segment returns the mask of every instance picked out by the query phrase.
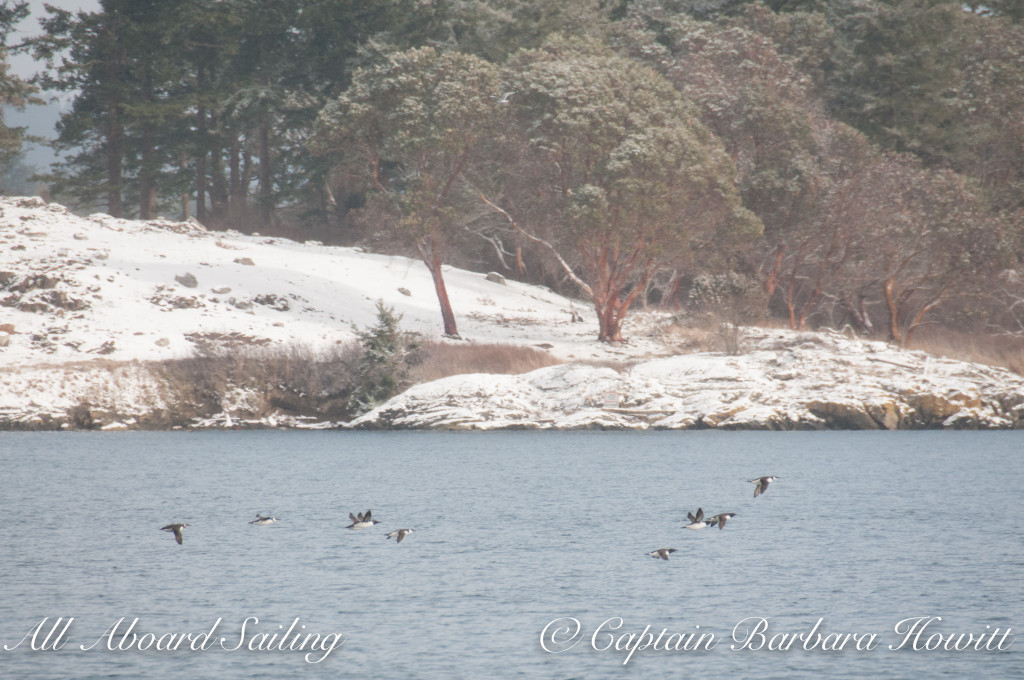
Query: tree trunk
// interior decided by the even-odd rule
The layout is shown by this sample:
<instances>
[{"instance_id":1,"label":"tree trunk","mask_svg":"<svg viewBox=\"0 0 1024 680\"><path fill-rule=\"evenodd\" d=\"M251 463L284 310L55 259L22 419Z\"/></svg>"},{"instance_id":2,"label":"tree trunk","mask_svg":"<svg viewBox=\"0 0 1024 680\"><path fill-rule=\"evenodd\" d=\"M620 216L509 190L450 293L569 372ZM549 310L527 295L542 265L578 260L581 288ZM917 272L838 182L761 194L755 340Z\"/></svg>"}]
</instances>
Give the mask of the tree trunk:
<instances>
[{"instance_id":1,"label":"tree trunk","mask_svg":"<svg viewBox=\"0 0 1024 680\"><path fill-rule=\"evenodd\" d=\"M659 308L666 309L670 308L680 309L679 295L684 279L683 275L677 270L673 272L665 291L659 304Z\"/></svg>"},{"instance_id":2,"label":"tree trunk","mask_svg":"<svg viewBox=\"0 0 1024 680\"><path fill-rule=\"evenodd\" d=\"M153 219L156 215L157 200L156 153L153 139L155 134L154 125L150 122L145 122L142 127L142 134L141 163L139 180L140 184L139 207L139 218L144 220Z\"/></svg>"},{"instance_id":3,"label":"tree trunk","mask_svg":"<svg viewBox=\"0 0 1024 680\"><path fill-rule=\"evenodd\" d=\"M624 320L623 316L618 308L617 301L594 299L599 325L598 341L603 342L620 342L624 341L621 328Z\"/></svg>"},{"instance_id":4,"label":"tree trunk","mask_svg":"<svg viewBox=\"0 0 1024 680\"><path fill-rule=\"evenodd\" d=\"M210 194L211 209L216 219L222 220L229 214L228 206L229 200L227 184L224 175L223 160L220 148L212 148L210 152L210 175L211 179Z\"/></svg>"},{"instance_id":5,"label":"tree trunk","mask_svg":"<svg viewBox=\"0 0 1024 680\"><path fill-rule=\"evenodd\" d=\"M904 345L899 318L899 306L894 296L895 281L890 278L884 281L884 289L885 299L889 317L889 330L890 340L897 343L902 348Z\"/></svg>"},{"instance_id":6,"label":"tree trunk","mask_svg":"<svg viewBox=\"0 0 1024 680\"><path fill-rule=\"evenodd\" d=\"M245 199L245 194L241 182L240 142L236 134L232 139L229 151L229 191L228 204L229 222L232 227L236 228L236 221L240 217Z\"/></svg>"},{"instance_id":7,"label":"tree trunk","mask_svg":"<svg viewBox=\"0 0 1024 680\"><path fill-rule=\"evenodd\" d=\"M109 214L114 217L119 218L123 217L122 188L122 162L124 141L122 128L120 124L118 106L114 105L108 110L108 127L106 137L107 204Z\"/></svg>"},{"instance_id":8,"label":"tree trunk","mask_svg":"<svg viewBox=\"0 0 1024 680\"><path fill-rule=\"evenodd\" d=\"M796 273L795 269L791 276L784 296L789 318L789 325L791 330L797 330L797 323L795 307L795 285Z\"/></svg>"},{"instance_id":9,"label":"tree trunk","mask_svg":"<svg viewBox=\"0 0 1024 680\"><path fill-rule=\"evenodd\" d=\"M204 225L207 219L206 204L206 180L207 176L206 161L207 156L206 151L208 143L207 134L207 117L206 108L201 102L196 108L196 131L199 147L196 156L195 177L196 189L196 217ZM200 65L197 70L196 81L197 90L201 93L205 87L205 69Z\"/></svg>"},{"instance_id":10,"label":"tree trunk","mask_svg":"<svg viewBox=\"0 0 1024 680\"><path fill-rule=\"evenodd\" d=\"M273 173L270 142L270 115L267 110L261 114L258 133L259 155L259 184L260 206L260 217L263 225L270 225L273 209ZM265 73L262 78L263 87L269 87L269 78Z\"/></svg>"},{"instance_id":11,"label":"tree trunk","mask_svg":"<svg viewBox=\"0 0 1024 680\"><path fill-rule=\"evenodd\" d=\"M259 181L260 203L260 215L262 224L266 225L270 224L273 209L272 200L272 173L269 137L270 133L268 123L264 121L260 124L259 137Z\"/></svg>"},{"instance_id":12,"label":"tree trunk","mask_svg":"<svg viewBox=\"0 0 1024 680\"><path fill-rule=\"evenodd\" d=\"M111 216L118 218L123 217L122 189L122 169L124 142L124 132L120 118L120 105L117 101L109 106L107 114L106 147L107 203L108 211Z\"/></svg>"},{"instance_id":13,"label":"tree trunk","mask_svg":"<svg viewBox=\"0 0 1024 680\"><path fill-rule=\"evenodd\" d=\"M187 222L190 218L191 212L191 201L190 194L186 188L181 195L181 219ZM184 150L181 153L179 167L183 176L185 175L187 168L188 161L187 154Z\"/></svg>"},{"instance_id":14,"label":"tree trunk","mask_svg":"<svg viewBox=\"0 0 1024 680\"><path fill-rule=\"evenodd\" d=\"M633 266L623 267L622 279L617 279L618 283L611 284L607 286L609 292L605 295L598 295L592 296L599 321L599 333L598 340L605 342L625 342L622 332L622 326L632 304L638 295L645 291L656 270L654 263L647 262L641 267L642 276L628 295L622 298L621 293L625 286L622 282L629 273L635 269Z\"/></svg>"},{"instance_id":15,"label":"tree trunk","mask_svg":"<svg viewBox=\"0 0 1024 680\"><path fill-rule=\"evenodd\" d=\"M209 180L208 189L211 217L217 223L222 224L228 211L228 192L226 180L224 173L224 163L222 138L218 131L209 136L208 153L208 176ZM209 115L209 128L214 131L218 130L220 124L216 113L212 112Z\"/></svg>"},{"instance_id":16,"label":"tree trunk","mask_svg":"<svg viewBox=\"0 0 1024 680\"><path fill-rule=\"evenodd\" d=\"M764 284L764 289L768 297L770 298L778 285L777 280L781 272L785 251L781 243L777 248L767 277Z\"/></svg>"},{"instance_id":17,"label":"tree trunk","mask_svg":"<svg viewBox=\"0 0 1024 680\"><path fill-rule=\"evenodd\" d=\"M924 317L935 307L943 301L947 292L957 278L951 278L949 282L944 285L937 291L933 294L931 298L924 303L908 325L904 337L903 346L909 346L914 333L924 322Z\"/></svg>"},{"instance_id":18,"label":"tree trunk","mask_svg":"<svg viewBox=\"0 0 1024 680\"><path fill-rule=\"evenodd\" d=\"M867 303L863 296L859 294L855 303L850 293L843 293L840 302L841 309L845 311L844 321L848 318L856 331L863 334L870 334L874 329L867 307Z\"/></svg>"},{"instance_id":19,"label":"tree trunk","mask_svg":"<svg viewBox=\"0 0 1024 680\"><path fill-rule=\"evenodd\" d=\"M422 259L431 273L441 310L444 330L444 335L455 338L460 338L457 327L455 318L448 295L443 277L442 266L442 257L438 239L432 236L420 240L416 245Z\"/></svg>"}]
</instances>

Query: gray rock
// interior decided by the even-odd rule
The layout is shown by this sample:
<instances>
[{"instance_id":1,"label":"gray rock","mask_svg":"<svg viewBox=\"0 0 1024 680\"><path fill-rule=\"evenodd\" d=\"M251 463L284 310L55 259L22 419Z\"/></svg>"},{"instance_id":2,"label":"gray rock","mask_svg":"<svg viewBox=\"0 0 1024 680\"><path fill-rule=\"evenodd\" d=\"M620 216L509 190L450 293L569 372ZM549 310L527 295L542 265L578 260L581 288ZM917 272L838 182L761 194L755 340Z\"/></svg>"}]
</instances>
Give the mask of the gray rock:
<instances>
[{"instance_id":1,"label":"gray rock","mask_svg":"<svg viewBox=\"0 0 1024 680\"><path fill-rule=\"evenodd\" d=\"M879 429L880 425L868 412L863 404L853 404L842 402L833 402L825 400L813 400L805 404L808 411L815 416L821 418L831 427L835 429L856 430L870 430Z\"/></svg>"},{"instance_id":2,"label":"gray rock","mask_svg":"<svg viewBox=\"0 0 1024 680\"><path fill-rule=\"evenodd\" d=\"M211 289L211 292L218 295L222 295L230 293L232 289L229 287L225 286Z\"/></svg>"},{"instance_id":3,"label":"gray rock","mask_svg":"<svg viewBox=\"0 0 1024 680\"><path fill-rule=\"evenodd\" d=\"M238 258L234 259L234 263L235 263L247 266L254 266L254 262L251 258L247 257Z\"/></svg>"},{"instance_id":4,"label":"gray rock","mask_svg":"<svg viewBox=\"0 0 1024 680\"><path fill-rule=\"evenodd\" d=\"M507 285L507 282L504 276L499 273L495 272L490 272L485 276L486 280L504 285Z\"/></svg>"},{"instance_id":5,"label":"gray rock","mask_svg":"<svg viewBox=\"0 0 1024 680\"><path fill-rule=\"evenodd\" d=\"M191 273L187 273L183 275L176 275L175 278L176 281L183 286L189 288L195 288L198 286L198 282L195 276Z\"/></svg>"}]
</instances>

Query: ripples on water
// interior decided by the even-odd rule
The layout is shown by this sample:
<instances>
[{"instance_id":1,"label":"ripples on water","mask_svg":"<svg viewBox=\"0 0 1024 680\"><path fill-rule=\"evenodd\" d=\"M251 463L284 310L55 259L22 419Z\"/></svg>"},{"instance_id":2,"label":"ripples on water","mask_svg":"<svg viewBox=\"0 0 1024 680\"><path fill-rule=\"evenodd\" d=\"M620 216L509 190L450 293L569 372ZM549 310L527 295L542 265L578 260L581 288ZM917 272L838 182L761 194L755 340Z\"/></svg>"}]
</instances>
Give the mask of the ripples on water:
<instances>
[{"instance_id":1,"label":"ripples on water","mask_svg":"<svg viewBox=\"0 0 1024 680\"><path fill-rule=\"evenodd\" d=\"M213 433L40 433L0 435L0 499L6 517L0 563L0 645L13 645L44 617L75 617L67 646L58 651L0 650L4 677L21 678L378 678L515 678L720 677L801 678L1024 677L1024 640L1001 652L892 651L894 623L908 617L943 616L938 632L980 632L1024 626L1024 514L1018 493L1024 470L1020 433L453 433L221 432ZM220 617L219 635L234 647L245 617L259 617L255 632L281 635L297 616L307 632L344 632L346 641L319 664L307 664L297 651L137 651L83 650L120 617L139 618L138 633L204 632ZM822 617L821 633L879 633L872 651L782 651L730 649L732 628L746 617L767 617L771 633L805 633ZM602 650L609 637L590 638L599 624L615 616L625 622L615 634L644 630L714 634L720 641L712 651L640 651L624 666L627 651ZM546 624L562 617L579 621L583 636L562 654L545 653L539 641ZM724 530L683 531L687 513L702 505L706 514L738 512ZM370 508L381 524L363 531L347 530L348 514ZM767 473L781 477L756 500L748 479ZM257 512L273 513L282 521L264 528L247 525ZM182 547L160 526L187 521ZM383 536L401 526L417 529L399 545ZM645 556L660 546L679 549L667 562Z\"/></svg>"}]
</instances>

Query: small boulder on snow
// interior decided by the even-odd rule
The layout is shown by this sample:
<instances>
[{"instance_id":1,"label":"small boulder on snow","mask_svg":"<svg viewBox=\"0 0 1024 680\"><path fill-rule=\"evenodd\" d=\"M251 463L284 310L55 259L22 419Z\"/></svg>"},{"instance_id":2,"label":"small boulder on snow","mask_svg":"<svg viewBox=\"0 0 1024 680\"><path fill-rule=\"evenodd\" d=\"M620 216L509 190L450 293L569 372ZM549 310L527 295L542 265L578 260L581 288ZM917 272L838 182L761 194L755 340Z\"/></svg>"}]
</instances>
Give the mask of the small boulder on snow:
<instances>
[{"instance_id":1,"label":"small boulder on snow","mask_svg":"<svg viewBox=\"0 0 1024 680\"><path fill-rule=\"evenodd\" d=\"M198 286L198 282L195 276L191 273L187 273L183 275L176 275L175 278L176 281L183 286L189 288L195 288Z\"/></svg>"}]
</instances>

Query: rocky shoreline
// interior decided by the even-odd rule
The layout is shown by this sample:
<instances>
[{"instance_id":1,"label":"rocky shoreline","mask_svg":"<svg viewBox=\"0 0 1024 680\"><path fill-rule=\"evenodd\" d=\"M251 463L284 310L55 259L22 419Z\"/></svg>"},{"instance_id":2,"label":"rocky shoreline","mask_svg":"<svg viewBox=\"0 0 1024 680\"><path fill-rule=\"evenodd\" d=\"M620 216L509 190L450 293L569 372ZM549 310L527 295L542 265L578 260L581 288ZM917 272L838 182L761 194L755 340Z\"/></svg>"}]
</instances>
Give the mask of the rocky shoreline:
<instances>
[{"instance_id":1,"label":"rocky shoreline","mask_svg":"<svg viewBox=\"0 0 1024 680\"><path fill-rule=\"evenodd\" d=\"M348 424L324 418L314 401L304 410L272 408L240 388L211 409L180 401L147 362L23 368L6 376L5 387L19 394L22 407L0 402L0 430L136 430L273 428L383 430L395 429L498 430L638 429L819 430L1024 429L1024 378L999 368L899 350L884 343L860 341L832 333L795 333L777 330L747 329L744 354L694 353L647 360L621 371L582 363L566 363L518 375L463 374L415 386Z\"/></svg>"},{"instance_id":2,"label":"rocky shoreline","mask_svg":"<svg viewBox=\"0 0 1024 680\"><path fill-rule=\"evenodd\" d=\"M310 379L309 384L289 383L268 374L254 381L242 371L217 374L206 364L187 365L203 356L239 357L258 348L273 348L319 379L317 362L374 322L377 302L393 307L405 330L436 338L440 330L433 279L420 261L319 244L228 232L209 232L196 222L122 220L99 214L83 217L37 198L0 197L0 430L75 430L247 428L460 429L922 429L945 428L1011 429L1024 427L1024 378L1012 372L980 364L945 359L830 332L810 333L744 327L736 354L692 350L717 346L678 338L671 314L637 311L626 320L627 344L596 343L593 307L539 287L451 267L444 272L465 342L536 347L564 363L518 375L458 375L415 386L349 423L343 388Z\"/></svg>"},{"instance_id":3,"label":"rocky shoreline","mask_svg":"<svg viewBox=\"0 0 1024 680\"><path fill-rule=\"evenodd\" d=\"M819 430L1024 429L1024 380L1012 372L988 366L940 358L920 352L901 351L886 344L847 338L835 333L801 333L747 329L748 352L738 355L699 353L649 360L625 372L577 364L558 365L517 376L456 376L414 387L347 425L357 429L700 429L757 430Z\"/></svg>"}]
</instances>

